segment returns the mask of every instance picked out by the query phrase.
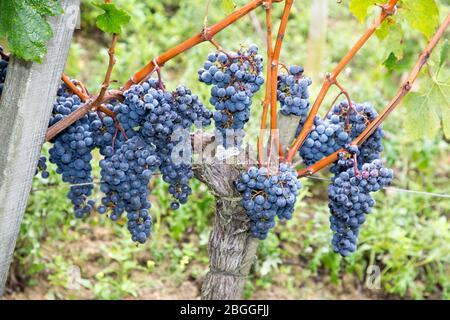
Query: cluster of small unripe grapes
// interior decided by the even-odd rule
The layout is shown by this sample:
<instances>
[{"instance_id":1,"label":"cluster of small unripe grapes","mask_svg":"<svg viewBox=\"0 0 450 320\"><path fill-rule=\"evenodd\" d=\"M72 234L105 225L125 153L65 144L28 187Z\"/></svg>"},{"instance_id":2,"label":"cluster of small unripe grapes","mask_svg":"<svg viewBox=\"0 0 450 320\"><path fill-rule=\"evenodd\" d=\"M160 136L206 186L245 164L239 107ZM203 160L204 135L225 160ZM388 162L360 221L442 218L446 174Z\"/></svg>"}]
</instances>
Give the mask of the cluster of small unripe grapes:
<instances>
[{"instance_id":1,"label":"cluster of small unripe grapes","mask_svg":"<svg viewBox=\"0 0 450 320\"><path fill-rule=\"evenodd\" d=\"M294 207L301 184L297 177L296 171L283 162L276 171L272 173L265 167L258 168L253 166L241 175L236 183L236 188L243 195L242 204L250 220L250 230L253 235L262 240L266 238L270 229L274 228L275 224L275 217L287 220L291 219L294 211Z\"/></svg>"},{"instance_id":2,"label":"cluster of small unripe grapes","mask_svg":"<svg viewBox=\"0 0 450 320\"><path fill-rule=\"evenodd\" d=\"M222 52L210 53L207 60L202 68L198 70L199 80L208 85L212 85L210 103L215 107L215 111L213 115L216 129L222 136L222 143L225 148L234 147L239 147L242 142L242 133L244 126L249 120L253 95L258 91L264 82L264 78L262 74L263 62L262 58L258 53L258 47L255 45L251 45L247 48L242 48L235 52L228 53ZM227 136L232 136L233 138L226 139Z\"/></svg>"}]
</instances>

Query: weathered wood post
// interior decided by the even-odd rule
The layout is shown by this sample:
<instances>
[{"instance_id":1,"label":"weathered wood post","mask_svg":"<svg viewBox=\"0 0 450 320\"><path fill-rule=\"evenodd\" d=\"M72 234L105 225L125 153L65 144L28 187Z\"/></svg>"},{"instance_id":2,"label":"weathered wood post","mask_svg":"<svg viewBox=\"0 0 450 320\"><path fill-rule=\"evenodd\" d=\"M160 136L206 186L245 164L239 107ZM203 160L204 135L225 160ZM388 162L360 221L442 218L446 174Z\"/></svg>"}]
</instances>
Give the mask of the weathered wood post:
<instances>
[{"instance_id":1,"label":"weathered wood post","mask_svg":"<svg viewBox=\"0 0 450 320\"><path fill-rule=\"evenodd\" d=\"M54 34L48 45L48 52L42 64L27 62L12 57L9 63L7 77L0 105L0 209L0 296L2 296L9 268L32 183L52 107L63 70L65 66L72 37L76 24L79 12L79 0L61 0L64 10L64 14L48 19Z\"/></svg>"}]
</instances>

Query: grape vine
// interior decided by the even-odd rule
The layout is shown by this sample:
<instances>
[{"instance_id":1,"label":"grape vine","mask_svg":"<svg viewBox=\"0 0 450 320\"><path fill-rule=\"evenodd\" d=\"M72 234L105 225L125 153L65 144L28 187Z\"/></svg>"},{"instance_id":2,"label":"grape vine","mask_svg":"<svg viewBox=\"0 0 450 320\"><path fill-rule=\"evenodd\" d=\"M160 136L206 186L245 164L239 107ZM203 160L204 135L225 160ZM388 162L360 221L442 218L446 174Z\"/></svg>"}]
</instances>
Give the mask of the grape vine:
<instances>
[{"instance_id":1,"label":"grape vine","mask_svg":"<svg viewBox=\"0 0 450 320\"><path fill-rule=\"evenodd\" d=\"M192 191L188 183L194 177L190 129L209 126L214 119L216 141L224 147L241 147L245 124L249 121L254 95L265 82L263 75L263 60L255 44L232 52L225 52L212 37L219 32L261 5L266 9L267 37L267 59L266 94L263 105L261 131L265 129L268 111L270 106L270 135L268 164L262 161L262 136L258 140L259 165L249 164L235 183L235 187L242 197L241 204L248 217L250 234L259 239L265 239L270 229L275 228L275 216L282 220L291 219L301 186L298 179L329 165L332 178L328 190L333 250L345 257L356 250L360 229L375 202L371 194L389 185L393 178L393 171L383 166L381 159L383 133L381 123L407 93L450 21L448 16L430 41L410 75L395 97L379 115L370 104L353 102L347 90L338 82L337 77L385 19L396 12L397 0L389 0L373 23L327 77L319 94L311 107L308 91L312 81L303 75L303 68L299 66L284 67L287 71L279 73L281 48L293 0L285 1L275 45L273 49L271 8L274 1L253 0L220 22L210 27L205 26L200 33L155 58L139 71L119 90L108 90L115 61L115 48L122 23L117 23L109 32L113 34L107 72L99 94L91 97L81 83L62 75L63 83L58 90L49 123L47 138L51 143L49 161L57 166L56 172L71 186L67 196L73 205L75 216L81 219L96 211L117 222L126 216L132 241L144 244L150 236L152 224L149 182L158 171L166 183L172 198L170 209L175 210L187 202ZM193 92L182 84L173 91L166 91L161 75L162 66L177 55L204 41L210 41L218 51L208 55L207 60L198 71L199 81L211 86L209 101L216 111L210 112ZM286 155L272 131L277 128L277 109L285 116L296 116L300 118L295 138ZM334 105L324 118L318 117L318 111L329 89L334 84L347 99ZM93 153L96 148L101 153L100 169L102 198L99 205L92 198L94 186L92 169ZM0 47L0 95L2 91L8 67L8 57ZM46 157L38 159L37 168L43 178L48 178ZM292 166L293 159L298 154L307 168L298 171ZM281 164L272 164L270 155L275 144ZM233 130L233 141L229 140L229 130ZM158 78L150 77L157 71Z\"/></svg>"}]
</instances>

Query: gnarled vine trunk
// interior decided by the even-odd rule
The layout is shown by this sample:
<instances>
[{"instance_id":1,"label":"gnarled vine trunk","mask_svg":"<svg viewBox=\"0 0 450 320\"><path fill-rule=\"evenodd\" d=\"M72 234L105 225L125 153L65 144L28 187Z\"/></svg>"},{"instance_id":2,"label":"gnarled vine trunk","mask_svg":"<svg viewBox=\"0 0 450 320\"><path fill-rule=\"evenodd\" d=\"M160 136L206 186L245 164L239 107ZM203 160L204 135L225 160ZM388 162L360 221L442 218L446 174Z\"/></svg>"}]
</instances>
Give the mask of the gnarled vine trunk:
<instances>
[{"instance_id":1,"label":"gnarled vine trunk","mask_svg":"<svg viewBox=\"0 0 450 320\"><path fill-rule=\"evenodd\" d=\"M224 300L241 298L245 282L255 258L258 240L250 235L248 218L240 202L240 196L234 187L234 183L243 167L236 165L213 162L202 165L200 169L196 169L196 177L205 183L216 196L216 210L214 226L210 236L209 245L210 269L204 281L201 295L203 299L217 299Z\"/></svg>"},{"instance_id":2,"label":"gnarled vine trunk","mask_svg":"<svg viewBox=\"0 0 450 320\"><path fill-rule=\"evenodd\" d=\"M201 295L202 299L215 300L241 299L246 279L255 260L259 240L251 235L249 221L246 213L240 202L242 198L234 184L240 174L250 164L255 164L255 157L248 149L235 156L222 157L214 155L216 148L213 136L199 132L193 135L192 143L194 147L194 153L202 155L203 163L194 166L195 177L207 185L216 198L215 222L210 236L208 250L210 261L210 269L204 280ZM279 117L283 129L279 131L280 139L286 145L290 144L298 125L299 117L284 117L280 113ZM209 157L203 156L209 152Z\"/></svg>"},{"instance_id":3,"label":"gnarled vine trunk","mask_svg":"<svg viewBox=\"0 0 450 320\"><path fill-rule=\"evenodd\" d=\"M215 157L195 168L195 177L206 184L216 197L216 210L214 226L210 236L209 245L210 269L204 281L201 295L203 299L211 299L224 300L241 298L245 282L255 258L258 240L251 236L249 232L249 221L245 212L240 203L241 196L234 187L234 182L245 167L237 164L227 164Z\"/></svg>"}]
</instances>

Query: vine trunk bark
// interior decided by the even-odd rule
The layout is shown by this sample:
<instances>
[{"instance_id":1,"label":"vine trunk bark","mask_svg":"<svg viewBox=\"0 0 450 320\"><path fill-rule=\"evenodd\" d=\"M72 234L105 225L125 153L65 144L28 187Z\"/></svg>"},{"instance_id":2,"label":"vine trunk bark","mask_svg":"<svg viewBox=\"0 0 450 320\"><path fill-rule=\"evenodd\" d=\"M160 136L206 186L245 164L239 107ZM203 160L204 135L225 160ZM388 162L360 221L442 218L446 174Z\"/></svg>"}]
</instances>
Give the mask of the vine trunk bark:
<instances>
[{"instance_id":1,"label":"vine trunk bark","mask_svg":"<svg viewBox=\"0 0 450 320\"><path fill-rule=\"evenodd\" d=\"M202 288L201 297L205 300L229 300L242 298L244 286L251 267L255 260L258 240L250 235L248 218L240 203L241 197L235 188L234 183L244 168L235 157L228 158L225 162L214 156L210 162L194 167L195 177L207 185L216 198L215 221L210 235L208 251L210 259L210 269L205 278Z\"/></svg>"}]
</instances>

